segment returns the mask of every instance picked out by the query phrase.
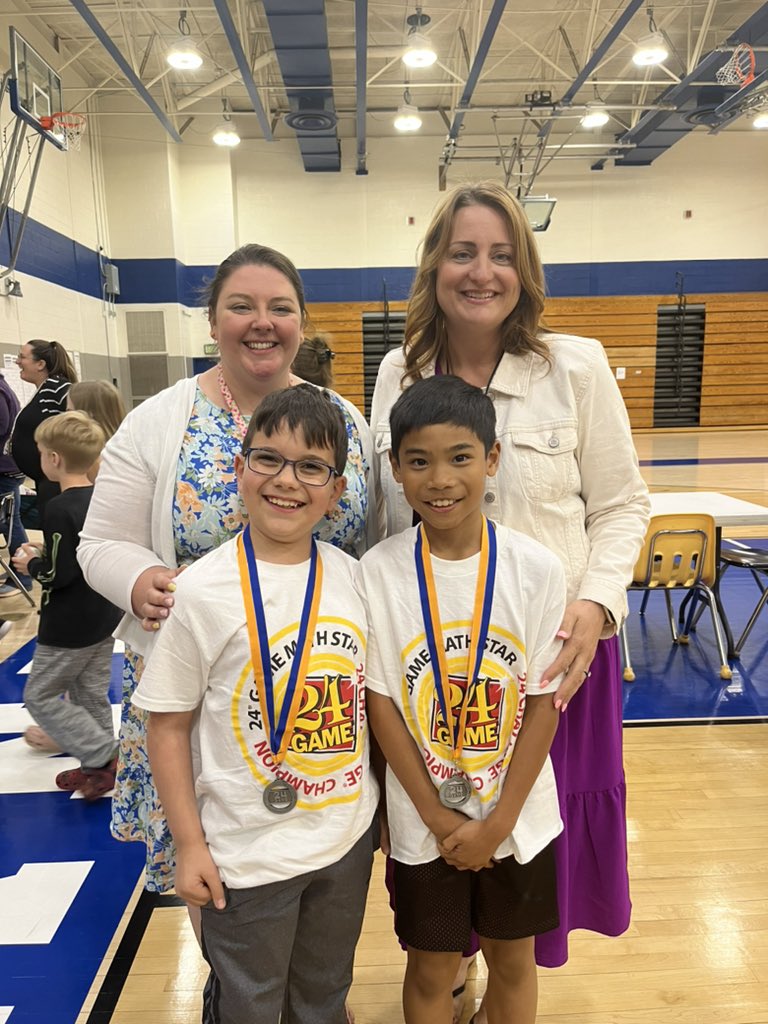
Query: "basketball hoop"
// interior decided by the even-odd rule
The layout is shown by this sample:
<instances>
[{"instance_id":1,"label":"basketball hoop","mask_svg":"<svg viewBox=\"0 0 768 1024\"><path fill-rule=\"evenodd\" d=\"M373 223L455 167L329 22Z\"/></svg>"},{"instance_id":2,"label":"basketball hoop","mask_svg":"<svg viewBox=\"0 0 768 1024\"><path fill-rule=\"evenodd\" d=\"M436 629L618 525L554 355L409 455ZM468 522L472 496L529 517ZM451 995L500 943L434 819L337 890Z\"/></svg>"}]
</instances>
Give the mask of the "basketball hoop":
<instances>
[{"instance_id":1,"label":"basketball hoop","mask_svg":"<svg viewBox=\"0 0 768 1024\"><path fill-rule=\"evenodd\" d=\"M57 112L50 116L44 116L40 118L40 124L46 131L50 131L57 135L65 138L67 142L67 149L80 150L82 136L85 132L87 124L86 118L83 114L68 112Z\"/></svg>"},{"instance_id":2,"label":"basketball hoop","mask_svg":"<svg viewBox=\"0 0 768 1024\"><path fill-rule=\"evenodd\" d=\"M717 83L737 85L741 88L752 82L755 76L755 56L753 48L747 44L739 44L735 49L729 59L716 73Z\"/></svg>"}]
</instances>

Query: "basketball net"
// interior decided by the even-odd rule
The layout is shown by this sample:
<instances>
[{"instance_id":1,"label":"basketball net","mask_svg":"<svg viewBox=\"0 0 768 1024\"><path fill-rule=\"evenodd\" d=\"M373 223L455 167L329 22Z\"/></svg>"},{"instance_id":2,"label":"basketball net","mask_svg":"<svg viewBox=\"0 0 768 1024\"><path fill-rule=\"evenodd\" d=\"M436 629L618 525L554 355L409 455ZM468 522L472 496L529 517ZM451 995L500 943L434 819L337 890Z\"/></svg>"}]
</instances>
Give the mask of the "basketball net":
<instances>
[{"instance_id":1,"label":"basketball net","mask_svg":"<svg viewBox=\"0 0 768 1024\"><path fill-rule=\"evenodd\" d=\"M48 117L40 117L40 124L46 130L66 139L67 143L67 149L80 150L82 137L85 132L87 125L86 117L82 114L70 112L58 112Z\"/></svg>"},{"instance_id":2,"label":"basketball net","mask_svg":"<svg viewBox=\"0 0 768 1024\"><path fill-rule=\"evenodd\" d=\"M716 80L721 84L732 84L742 87L752 82L755 76L755 55L752 47L747 44L739 44L735 49L729 59L716 73Z\"/></svg>"}]
</instances>

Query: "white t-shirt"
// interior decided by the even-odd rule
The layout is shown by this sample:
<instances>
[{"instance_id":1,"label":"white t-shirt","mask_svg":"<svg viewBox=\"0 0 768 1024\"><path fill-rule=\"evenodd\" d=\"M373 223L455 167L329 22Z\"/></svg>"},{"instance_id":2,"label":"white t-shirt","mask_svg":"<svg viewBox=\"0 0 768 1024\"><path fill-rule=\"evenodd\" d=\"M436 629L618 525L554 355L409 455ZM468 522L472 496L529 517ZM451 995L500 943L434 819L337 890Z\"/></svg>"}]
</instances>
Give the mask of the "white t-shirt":
<instances>
[{"instance_id":1,"label":"white t-shirt","mask_svg":"<svg viewBox=\"0 0 768 1024\"><path fill-rule=\"evenodd\" d=\"M278 768L272 758L254 681L244 606L237 562L237 541L231 540L198 561L179 577L173 612L164 624L132 701L148 711L178 712L201 708L192 739L195 788L203 829L213 858L227 886L243 889L289 878L332 864L344 856L370 825L378 800L377 785L370 770L365 704L364 671L367 627L363 606L354 586L359 564L334 546L317 544L323 567L323 587L304 693L286 758ZM280 709L293 658L310 563L279 565L257 562L271 656L276 715ZM280 816L264 807L263 788L278 776L287 779L298 791L297 807Z\"/></svg>"},{"instance_id":2,"label":"white t-shirt","mask_svg":"<svg viewBox=\"0 0 768 1024\"><path fill-rule=\"evenodd\" d=\"M557 689L558 679L542 691L538 685L543 671L556 657L562 643L555 639L565 607L566 580L559 559L541 544L509 528L497 524L497 569L490 623L478 684L470 701L461 767L472 782L473 795L460 811L474 819L485 819L498 801L522 719L526 695L550 694ZM389 697L399 709L437 787L454 772L450 746L437 699L420 604L414 556L416 527L381 542L363 557L359 573L370 627L365 684L374 691ZM431 556L451 688L451 706L456 717L466 690L471 620L480 554L452 562ZM513 833L495 850L496 859L513 855L521 863L527 863L562 830L553 770L548 757L523 807ZM429 831L392 771L388 769L386 789L392 854L397 861L410 864L426 863L440 856L435 838Z\"/></svg>"}]
</instances>

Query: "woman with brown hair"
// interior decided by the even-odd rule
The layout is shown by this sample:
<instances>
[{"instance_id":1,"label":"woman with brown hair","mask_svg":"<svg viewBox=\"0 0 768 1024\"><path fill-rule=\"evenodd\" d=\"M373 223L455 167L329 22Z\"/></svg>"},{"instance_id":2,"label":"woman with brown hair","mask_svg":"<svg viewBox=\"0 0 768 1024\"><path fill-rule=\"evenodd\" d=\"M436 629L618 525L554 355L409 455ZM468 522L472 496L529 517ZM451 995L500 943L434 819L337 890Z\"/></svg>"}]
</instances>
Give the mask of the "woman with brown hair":
<instances>
[{"instance_id":1,"label":"woman with brown hair","mask_svg":"<svg viewBox=\"0 0 768 1024\"><path fill-rule=\"evenodd\" d=\"M387 508L388 532L398 532L412 525L412 514L389 468L389 411L402 390L421 377L450 372L483 389L494 402L502 451L499 473L487 481L486 514L539 540L561 557L568 582L568 606L558 635L564 641L560 657L544 672L544 680L563 675L555 700L562 713L552 753L565 831L557 841L560 928L536 938L537 960L545 966L560 966L567 958L567 932L578 927L617 936L628 927L630 910L621 734L622 689L616 629L626 613L626 587L649 520L649 498L639 470L624 404L600 342L551 332L543 324L544 275L533 234L522 207L499 182L487 182L457 187L442 200L427 231L409 303L403 349L390 351L382 361L374 394L371 421ZM527 681L532 693L543 681Z\"/></svg>"},{"instance_id":2,"label":"woman with brown hair","mask_svg":"<svg viewBox=\"0 0 768 1024\"><path fill-rule=\"evenodd\" d=\"M77 381L76 371L64 347L56 341L34 339L21 346L16 362L22 380L35 386L37 390L15 419L10 441L10 453L20 472L33 481L37 497L36 506L40 522L46 503L60 491L59 486L47 479L41 468L39 451L34 440L35 430L45 418L65 412L69 387ZM6 583L0 589L0 597L10 597L19 592L13 583Z\"/></svg>"},{"instance_id":3,"label":"woman with brown hair","mask_svg":"<svg viewBox=\"0 0 768 1024\"><path fill-rule=\"evenodd\" d=\"M145 886L149 891L164 892L173 886L175 863L171 836L154 787L146 753L146 714L130 704L155 632L173 611L174 578L184 568L238 533L244 524L234 467L252 413L267 394L301 382L291 371L307 319L302 280L290 259L269 247L252 244L242 246L220 264L208 288L206 302L211 336L219 346L220 362L197 377L182 379L131 411L104 451L78 554L88 584L126 611L116 635L126 642L123 705L116 787L112 810L112 833L119 840L145 842L147 850ZM358 409L331 391L330 398L341 410L347 427L348 455L345 492L336 508L319 523L314 535L358 556L379 537L380 526L373 484L373 455L369 429Z\"/></svg>"}]
</instances>

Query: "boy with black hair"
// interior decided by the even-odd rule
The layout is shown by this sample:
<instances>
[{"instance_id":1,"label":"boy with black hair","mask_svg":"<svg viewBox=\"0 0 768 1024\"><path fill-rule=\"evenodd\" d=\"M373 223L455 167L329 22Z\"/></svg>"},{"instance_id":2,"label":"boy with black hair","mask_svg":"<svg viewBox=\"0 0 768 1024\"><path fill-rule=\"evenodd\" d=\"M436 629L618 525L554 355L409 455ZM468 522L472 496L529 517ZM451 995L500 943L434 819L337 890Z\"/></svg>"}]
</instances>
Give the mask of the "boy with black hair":
<instances>
[{"instance_id":1,"label":"boy with black hair","mask_svg":"<svg viewBox=\"0 0 768 1024\"><path fill-rule=\"evenodd\" d=\"M55 785L68 792L79 791L89 802L109 793L114 786L117 750L109 692L113 647L112 634L123 613L86 584L75 554L94 488L86 473L104 448L105 436L101 427L84 412L70 412L45 419L34 431L43 473L62 490L47 503L43 514L44 554L33 544L23 543L12 559L18 572L26 572L43 585L36 652L24 693L25 705L34 719L58 748L79 759L82 767L58 773Z\"/></svg>"},{"instance_id":2,"label":"boy with black hair","mask_svg":"<svg viewBox=\"0 0 768 1024\"><path fill-rule=\"evenodd\" d=\"M496 473L500 456L492 401L480 390L453 376L435 376L412 384L391 409L391 468L421 524L374 547L361 561L361 579L370 629L366 679L371 727L387 761L387 802L394 873L397 934L409 951L403 997L406 1024L451 1024L452 982L472 928L478 933L489 971L485 1005L489 1024L532 1024L536 1015L537 991L533 936L557 927L558 917L552 841L562 828L549 752L559 717L552 698L559 680L532 694L527 688L555 658L565 599L565 579L559 560L538 542L485 518L482 511L487 477Z\"/></svg>"},{"instance_id":3,"label":"boy with black hair","mask_svg":"<svg viewBox=\"0 0 768 1024\"><path fill-rule=\"evenodd\" d=\"M346 484L347 432L341 411L323 392L310 385L298 385L268 395L254 412L235 467L249 522L242 534L205 556L178 577L173 615L164 623L133 701L149 711L148 744L152 771L177 849L176 892L190 904L202 907L202 944L212 971L206 991L206 1019L227 1024L346 1024L345 997L352 979L353 957L362 922L374 847L372 823L378 799L377 786L369 772L364 680L367 627L361 600L354 589L358 563L337 548L312 540L313 527L335 506Z\"/></svg>"}]
</instances>

